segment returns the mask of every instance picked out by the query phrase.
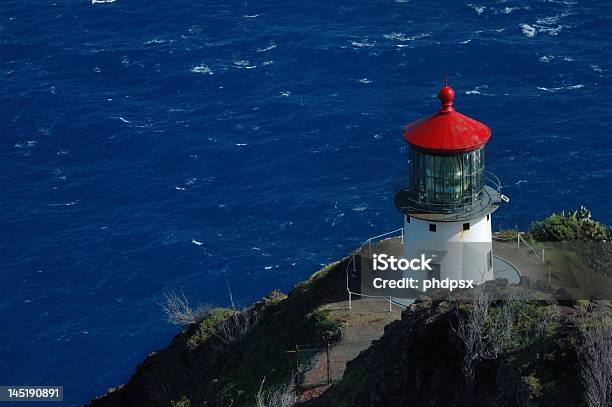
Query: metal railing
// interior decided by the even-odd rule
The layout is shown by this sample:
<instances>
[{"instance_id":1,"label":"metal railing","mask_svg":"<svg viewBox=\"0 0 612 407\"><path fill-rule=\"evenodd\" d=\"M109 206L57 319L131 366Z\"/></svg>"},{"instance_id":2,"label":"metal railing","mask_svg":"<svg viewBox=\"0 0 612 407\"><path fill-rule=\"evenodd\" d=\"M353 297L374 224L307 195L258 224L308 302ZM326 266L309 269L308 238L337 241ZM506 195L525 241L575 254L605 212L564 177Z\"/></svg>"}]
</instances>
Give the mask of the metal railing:
<instances>
[{"instance_id":1,"label":"metal railing","mask_svg":"<svg viewBox=\"0 0 612 407\"><path fill-rule=\"evenodd\" d=\"M371 237L364 241L361 246L354 251L351 255L351 259L347 264L345 272L346 274L346 287L348 295L348 308L352 310L352 296L355 295L364 298L379 298L388 302L390 312L392 312L392 304L406 309L406 306L398 302L396 297L388 296L379 296L360 293L351 291L349 282L350 276L350 272L356 272L356 256L363 252L367 249L368 253L372 255L372 248L375 244L394 237L400 237L402 245L404 241L404 228L400 228L395 230ZM494 235L492 239L503 241L507 241L516 239L517 245L517 249L520 249L521 243L529 249L528 254L533 253L536 257L540 258L543 264L545 263L545 253L544 248L538 250L527 242L522 236L523 233L520 232L513 236L506 238L500 238Z\"/></svg>"},{"instance_id":2,"label":"metal railing","mask_svg":"<svg viewBox=\"0 0 612 407\"><path fill-rule=\"evenodd\" d=\"M349 269L356 273L356 255L362 252L367 247L371 255L372 253L372 243L376 243L388 239L399 236L401 239L402 245L404 240L404 228L400 228L395 230L371 237L364 241L362 245L352 253L351 258L346 268L346 287L348 294L348 308L352 310L352 295L357 295L361 297L372 298L378 298L383 299L389 303L389 312L392 312L392 304L406 308L404 306L399 304L395 298L390 296L383 296L369 295L350 291L349 279L350 275Z\"/></svg>"},{"instance_id":3,"label":"metal railing","mask_svg":"<svg viewBox=\"0 0 612 407\"><path fill-rule=\"evenodd\" d=\"M411 188L410 178L409 174L404 175L397 178L394 185L396 207L405 214L435 214L440 216L441 220L458 220L467 216L471 216L483 211L491 205L500 203L501 199L501 183L498 177L489 171L485 171L485 176L483 182L483 188L477 193L440 203L432 202L426 194L419 194Z\"/></svg>"}]
</instances>

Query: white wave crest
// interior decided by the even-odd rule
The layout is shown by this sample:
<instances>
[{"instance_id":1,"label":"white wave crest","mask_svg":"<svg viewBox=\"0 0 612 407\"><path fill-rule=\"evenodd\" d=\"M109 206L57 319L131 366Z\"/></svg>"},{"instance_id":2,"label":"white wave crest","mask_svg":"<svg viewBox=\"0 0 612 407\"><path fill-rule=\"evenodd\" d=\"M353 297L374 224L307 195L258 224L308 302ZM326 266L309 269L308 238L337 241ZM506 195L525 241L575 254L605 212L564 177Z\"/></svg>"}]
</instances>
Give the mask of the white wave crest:
<instances>
[{"instance_id":1,"label":"white wave crest","mask_svg":"<svg viewBox=\"0 0 612 407\"><path fill-rule=\"evenodd\" d=\"M533 26L537 28L538 32L546 33L550 35L557 35L565 28L570 26L557 25L559 26L553 28L549 27L544 27L536 25Z\"/></svg>"},{"instance_id":2,"label":"white wave crest","mask_svg":"<svg viewBox=\"0 0 612 407\"><path fill-rule=\"evenodd\" d=\"M37 143L39 141L33 140L28 140L24 142L19 142L14 144L14 147L21 149L34 147Z\"/></svg>"},{"instance_id":3,"label":"white wave crest","mask_svg":"<svg viewBox=\"0 0 612 407\"><path fill-rule=\"evenodd\" d=\"M268 45L267 46L262 48L259 48L255 51L260 52L266 52L271 50L277 47L277 46L274 41L270 41Z\"/></svg>"},{"instance_id":4,"label":"white wave crest","mask_svg":"<svg viewBox=\"0 0 612 407\"><path fill-rule=\"evenodd\" d=\"M559 15L555 15L557 16L546 17L536 20L536 23L541 24L545 24L550 25L555 24L557 23L559 19Z\"/></svg>"},{"instance_id":5,"label":"white wave crest","mask_svg":"<svg viewBox=\"0 0 612 407\"><path fill-rule=\"evenodd\" d=\"M163 44L167 43L171 44L175 42L174 40L166 40L154 38L154 39L147 41L143 43L144 45Z\"/></svg>"},{"instance_id":6,"label":"white wave crest","mask_svg":"<svg viewBox=\"0 0 612 407\"><path fill-rule=\"evenodd\" d=\"M203 65L196 66L191 69L191 72L196 73L204 74L208 74L210 75L214 74L213 70L206 65L205 64L201 64Z\"/></svg>"},{"instance_id":7,"label":"white wave crest","mask_svg":"<svg viewBox=\"0 0 612 407\"><path fill-rule=\"evenodd\" d=\"M480 90L482 90L488 88L488 85L479 85L474 88L475 89L465 91L465 94L468 95L479 95L492 96L492 94L485 93Z\"/></svg>"},{"instance_id":8,"label":"white wave crest","mask_svg":"<svg viewBox=\"0 0 612 407\"><path fill-rule=\"evenodd\" d=\"M375 46L375 42L371 42L363 41L360 42L356 41L352 41L351 44L352 45L355 47L373 47Z\"/></svg>"},{"instance_id":9,"label":"white wave crest","mask_svg":"<svg viewBox=\"0 0 612 407\"><path fill-rule=\"evenodd\" d=\"M519 25L521 27L522 31L523 34L528 37L534 37L537 33L537 29L534 27L530 25L523 23Z\"/></svg>"},{"instance_id":10,"label":"white wave crest","mask_svg":"<svg viewBox=\"0 0 612 407\"><path fill-rule=\"evenodd\" d=\"M239 69L251 69L256 68L256 65L251 65L249 60L238 60L236 59L232 62L234 62L234 67L238 68Z\"/></svg>"},{"instance_id":11,"label":"white wave crest","mask_svg":"<svg viewBox=\"0 0 612 407\"><path fill-rule=\"evenodd\" d=\"M513 12L515 10L519 8L517 7L505 7L499 11L504 14L509 14Z\"/></svg>"},{"instance_id":12,"label":"white wave crest","mask_svg":"<svg viewBox=\"0 0 612 407\"><path fill-rule=\"evenodd\" d=\"M486 9L486 6L481 6L472 4L468 4L468 6L472 8L476 13L478 15L482 15Z\"/></svg>"},{"instance_id":13,"label":"white wave crest","mask_svg":"<svg viewBox=\"0 0 612 407\"><path fill-rule=\"evenodd\" d=\"M577 85L572 85L566 86L549 88L545 87L537 87L537 89L548 92L556 92L562 90L572 90L584 88L586 86L583 84L575 84Z\"/></svg>"},{"instance_id":14,"label":"white wave crest","mask_svg":"<svg viewBox=\"0 0 612 407\"><path fill-rule=\"evenodd\" d=\"M79 202L79 200L75 200L77 201L72 201L65 203L59 203L49 204L48 206L54 207L63 206L73 206L78 204Z\"/></svg>"},{"instance_id":15,"label":"white wave crest","mask_svg":"<svg viewBox=\"0 0 612 407\"><path fill-rule=\"evenodd\" d=\"M384 38L389 40L408 41L412 41L423 38L431 36L431 33L419 33L412 36L407 36L406 34L399 32L391 32L393 33L385 34L383 36Z\"/></svg>"}]
</instances>

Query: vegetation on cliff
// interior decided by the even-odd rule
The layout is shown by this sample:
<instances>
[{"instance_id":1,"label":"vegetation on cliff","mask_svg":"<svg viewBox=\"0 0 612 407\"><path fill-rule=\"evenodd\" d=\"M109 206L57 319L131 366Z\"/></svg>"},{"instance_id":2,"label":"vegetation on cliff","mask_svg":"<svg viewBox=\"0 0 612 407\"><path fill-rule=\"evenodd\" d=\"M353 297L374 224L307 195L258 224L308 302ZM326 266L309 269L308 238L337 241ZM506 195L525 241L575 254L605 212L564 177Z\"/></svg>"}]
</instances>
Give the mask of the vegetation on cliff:
<instances>
[{"instance_id":1,"label":"vegetation on cliff","mask_svg":"<svg viewBox=\"0 0 612 407\"><path fill-rule=\"evenodd\" d=\"M582 206L578 209L551 215L544 220L533 223L529 231L532 237L540 241L552 241L556 242L569 241L598 242L612 239L612 228L607 227L601 223L592 219L592 213L586 208Z\"/></svg>"},{"instance_id":2,"label":"vegetation on cliff","mask_svg":"<svg viewBox=\"0 0 612 407\"><path fill-rule=\"evenodd\" d=\"M601 383L612 378L610 352L606 346L612 339L608 304L557 302L530 290L528 281L523 280L523 288L509 287L503 282L486 283L480 292L477 288L471 302L420 300L403 313L402 319L389 325L383 337L349 364L341 382L333 386L319 398L310 402L308 406L476 406L585 406L589 387L598 401L587 405L603 406L610 401L610 388ZM583 356L590 348L593 361L585 364ZM585 379L584 371L589 371L592 377ZM592 328L583 329L585 323Z\"/></svg>"},{"instance_id":3,"label":"vegetation on cliff","mask_svg":"<svg viewBox=\"0 0 612 407\"><path fill-rule=\"evenodd\" d=\"M287 295L275 291L259 302L244 310L213 308L201 314L197 323L193 323L175 337L169 346L159 352L151 353L139 367L128 383L91 402L90 406L147 406L151 407L172 405L181 406L253 406L258 399L267 400L274 397L275 391L291 383L294 370L294 360L283 351L294 349L296 344L319 344L336 340L340 334L340 322L322 305L336 300L346 292L336 289L344 284L346 259L328 266L311 276L308 281L300 283Z\"/></svg>"},{"instance_id":4,"label":"vegetation on cliff","mask_svg":"<svg viewBox=\"0 0 612 407\"><path fill-rule=\"evenodd\" d=\"M612 401L612 324L610 303L602 301L555 299L556 292L541 282L522 278L520 286L509 286L504 280L489 282L474 289L458 291L444 301L429 299L419 300L402 313L401 319L387 325L383 336L348 364L341 381L332 385L319 397L303 402L307 406L450 406L608 406ZM190 309L185 298L176 295L166 308L172 321L186 326L166 348L147 357L127 384L91 402L90 406L174 406L178 407L211 406L290 406L297 400L292 387L296 360L285 353L297 345L333 343L342 337L342 319L329 305L344 300L348 258L321 269L305 282L298 284L287 296L275 290L261 301L246 309L222 308ZM585 208L565 214L555 215L534 224L525 239L529 241L602 241L610 238L610 229L593 220ZM558 258L569 264L566 252ZM516 237L515 231L506 233L509 238Z\"/></svg>"}]
</instances>

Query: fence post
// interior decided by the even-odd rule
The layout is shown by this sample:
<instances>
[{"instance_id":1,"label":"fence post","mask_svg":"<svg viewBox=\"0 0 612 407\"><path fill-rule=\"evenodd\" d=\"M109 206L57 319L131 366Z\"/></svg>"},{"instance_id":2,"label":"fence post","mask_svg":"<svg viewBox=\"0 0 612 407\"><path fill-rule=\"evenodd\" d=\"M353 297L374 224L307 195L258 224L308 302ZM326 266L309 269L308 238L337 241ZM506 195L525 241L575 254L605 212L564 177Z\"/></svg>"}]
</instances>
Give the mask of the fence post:
<instances>
[{"instance_id":1,"label":"fence post","mask_svg":"<svg viewBox=\"0 0 612 407\"><path fill-rule=\"evenodd\" d=\"M550 286L551 284L551 265L549 265L548 270L548 280Z\"/></svg>"},{"instance_id":2,"label":"fence post","mask_svg":"<svg viewBox=\"0 0 612 407\"><path fill-rule=\"evenodd\" d=\"M352 309L352 294L350 290L349 291L348 308L351 309Z\"/></svg>"},{"instance_id":3,"label":"fence post","mask_svg":"<svg viewBox=\"0 0 612 407\"><path fill-rule=\"evenodd\" d=\"M357 271L356 270L355 257L355 253L353 252L352 260L353 266L352 264L353 272Z\"/></svg>"},{"instance_id":4,"label":"fence post","mask_svg":"<svg viewBox=\"0 0 612 407\"><path fill-rule=\"evenodd\" d=\"M330 364L330 351L329 342L327 342L326 352L327 368L327 382L328 386L331 385L331 381Z\"/></svg>"},{"instance_id":5,"label":"fence post","mask_svg":"<svg viewBox=\"0 0 612 407\"><path fill-rule=\"evenodd\" d=\"M299 346L300 345L296 344L296 391L299 395L300 391L300 387L299 370Z\"/></svg>"},{"instance_id":6,"label":"fence post","mask_svg":"<svg viewBox=\"0 0 612 407\"><path fill-rule=\"evenodd\" d=\"M546 249L542 248L542 262L544 265L545 261L545 250Z\"/></svg>"},{"instance_id":7,"label":"fence post","mask_svg":"<svg viewBox=\"0 0 612 407\"><path fill-rule=\"evenodd\" d=\"M388 297L389 301L389 312L392 312L392 305L391 296Z\"/></svg>"},{"instance_id":8,"label":"fence post","mask_svg":"<svg viewBox=\"0 0 612 407\"><path fill-rule=\"evenodd\" d=\"M517 232L517 249L521 248L520 247L520 233Z\"/></svg>"},{"instance_id":9,"label":"fence post","mask_svg":"<svg viewBox=\"0 0 612 407\"><path fill-rule=\"evenodd\" d=\"M401 231L401 242L404 243L404 228L402 228Z\"/></svg>"}]
</instances>

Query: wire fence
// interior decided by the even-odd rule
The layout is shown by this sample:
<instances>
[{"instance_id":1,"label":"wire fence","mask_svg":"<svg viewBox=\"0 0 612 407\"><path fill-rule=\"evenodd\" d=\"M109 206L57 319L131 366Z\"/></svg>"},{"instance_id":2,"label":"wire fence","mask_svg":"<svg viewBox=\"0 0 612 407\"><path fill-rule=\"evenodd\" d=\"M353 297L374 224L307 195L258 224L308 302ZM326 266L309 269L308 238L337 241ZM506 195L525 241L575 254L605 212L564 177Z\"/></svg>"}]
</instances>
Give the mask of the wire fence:
<instances>
[{"instance_id":1,"label":"wire fence","mask_svg":"<svg viewBox=\"0 0 612 407\"><path fill-rule=\"evenodd\" d=\"M296 344L294 349L285 351L286 354L289 354L295 358L295 362L294 385L298 393L304 390L325 385L329 386L333 383L332 376L330 353L330 344L326 342L325 346L301 345ZM339 379L334 377L336 381Z\"/></svg>"},{"instance_id":2,"label":"wire fence","mask_svg":"<svg viewBox=\"0 0 612 407\"><path fill-rule=\"evenodd\" d=\"M316 345L297 345L292 349L284 351L288 356L293 359L294 367L293 385L298 393L312 389L330 385L338 382L342 379L347 363L354 359L359 353L371 345L371 338L367 338L362 341L344 341L340 344L334 344L328 343Z\"/></svg>"},{"instance_id":3,"label":"wire fence","mask_svg":"<svg viewBox=\"0 0 612 407\"><path fill-rule=\"evenodd\" d=\"M521 243L529 249L528 254L536 256L540 258L543 265L545 262L545 250L543 246L539 250L534 247L535 243L529 244L524 238L522 232L517 232L516 235L502 238L503 237L493 236L493 240L503 241L507 241L516 240L517 245L517 249L521 249Z\"/></svg>"}]
</instances>

